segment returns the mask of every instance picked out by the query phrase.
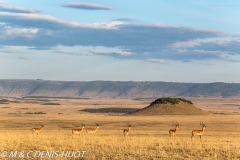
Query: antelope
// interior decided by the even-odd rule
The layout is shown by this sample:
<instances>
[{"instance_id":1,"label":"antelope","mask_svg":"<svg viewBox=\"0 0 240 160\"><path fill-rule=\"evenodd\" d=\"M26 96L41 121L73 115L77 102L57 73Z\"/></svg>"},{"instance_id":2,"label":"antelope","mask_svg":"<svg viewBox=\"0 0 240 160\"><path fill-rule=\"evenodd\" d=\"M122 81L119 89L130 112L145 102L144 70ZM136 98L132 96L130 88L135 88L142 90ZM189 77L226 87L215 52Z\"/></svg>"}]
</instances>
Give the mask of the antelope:
<instances>
[{"instance_id":1,"label":"antelope","mask_svg":"<svg viewBox=\"0 0 240 160\"><path fill-rule=\"evenodd\" d=\"M38 136L38 134L44 127L45 126L39 123L39 125L42 127L38 128L33 128L31 129L32 131L32 135L35 131L37 134Z\"/></svg>"},{"instance_id":2,"label":"antelope","mask_svg":"<svg viewBox=\"0 0 240 160\"><path fill-rule=\"evenodd\" d=\"M131 127L131 125L130 124L126 124L128 125L128 129L124 129L123 131L124 137L128 135L130 131Z\"/></svg>"},{"instance_id":3,"label":"antelope","mask_svg":"<svg viewBox=\"0 0 240 160\"><path fill-rule=\"evenodd\" d=\"M72 135L77 134L80 136L85 126L82 122L81 125L82 123L82 127L79 129L72 129Z\"/></svg>"},{"instance_id":4,"label":"antelope","mask_svg":"<svg viewBox=\"0 0 240 160\"><path fill-rule=\"evenodd\" d=\"M193 130L192 133L191 140L193 136L198 135L200 136L200 140L201 140L201 136L202 136L206 127L206 125L201 122L200 121L200 125L202 125L202 130Z\"/></svg>"},{"instance_id":5,"label":"antelope","mask_svg":"<svg viewBox=\"0 0 240 160\"><path fill-rule=\"evenodd\" d=\"M94 136L97 130L98 130L99 126L96 122L95 125L96 123L96 128L89 128L85 131L87 131L87 133L94 134Z\"/></svg>"},{"instance_id":6,"label":"antelope","mask_svg":"<svg viewBox=\"0 0 240 160\"><path fill-rule=\"evenodd\" d=\"M175 137L176 133L179 128L179 124L176 122L177 123L171 122L175 125L175 129L170 129L169 132L169 137L173 137L171 136Z\"/></svg>"}]
</instances>

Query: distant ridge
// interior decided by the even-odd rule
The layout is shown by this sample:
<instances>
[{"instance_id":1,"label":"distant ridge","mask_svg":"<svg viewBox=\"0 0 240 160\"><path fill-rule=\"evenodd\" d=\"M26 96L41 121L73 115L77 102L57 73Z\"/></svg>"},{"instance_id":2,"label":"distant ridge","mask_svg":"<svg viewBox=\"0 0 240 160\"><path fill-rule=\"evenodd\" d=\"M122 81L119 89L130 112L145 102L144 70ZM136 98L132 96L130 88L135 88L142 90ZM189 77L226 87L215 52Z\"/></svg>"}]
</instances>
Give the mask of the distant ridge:
<instances>
[{"instance_id":1,"label":"distant ridge","mask_svg":"<svg viewBox=\"0 0 240 160\"><path fill-rule=\"evenodd\" d=\"M0 80L0 97L38 97L79 98L147 98L170 97L240 97L240 83L224 83L220 82L212 83L188 83L166 82L157 82L145 81L141 82L127 81L59 81L37 80Z\"/></svg>"}]
</instances>

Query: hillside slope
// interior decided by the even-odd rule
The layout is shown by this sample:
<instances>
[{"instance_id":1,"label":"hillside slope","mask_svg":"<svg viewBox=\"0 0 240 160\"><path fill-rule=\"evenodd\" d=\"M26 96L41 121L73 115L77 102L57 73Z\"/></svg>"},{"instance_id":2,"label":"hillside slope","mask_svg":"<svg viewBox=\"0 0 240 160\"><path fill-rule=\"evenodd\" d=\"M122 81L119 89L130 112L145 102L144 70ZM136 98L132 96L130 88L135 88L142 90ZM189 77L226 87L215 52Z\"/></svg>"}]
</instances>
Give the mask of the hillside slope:
<instances>
[{"instance_id":1,"label":"hillside slope","mask_svg":"<svg viewBox=\"0 0 240 160\"><path fill-rule=\"evenodd\" d=\"M129 113L129 115L142 116L149 116L168 115L207 115L211 113L202 110L194 106L191 101L188 101L184 99L174 98L161 98L153 102L148 106L139 110ZM165 101L165 99L170 99L171 101ZM177 103L175 100L178 100ZM173 99L174 101L172 101Z\"/></svg>"}]
</instances>

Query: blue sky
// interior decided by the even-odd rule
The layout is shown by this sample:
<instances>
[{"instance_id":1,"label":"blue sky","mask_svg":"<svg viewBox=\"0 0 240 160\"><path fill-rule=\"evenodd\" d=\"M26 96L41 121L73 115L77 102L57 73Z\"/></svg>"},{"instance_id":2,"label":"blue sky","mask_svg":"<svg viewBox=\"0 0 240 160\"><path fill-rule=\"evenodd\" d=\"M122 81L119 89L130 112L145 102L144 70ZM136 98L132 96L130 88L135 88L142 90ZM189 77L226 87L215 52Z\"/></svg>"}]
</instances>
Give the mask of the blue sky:
<instances>
[{"instance_id":1,"label":"blue sky","mask_svg":"<svg viewBox=\"0 0 240 160\"><path fill-rule=\"evenodd\" d=\"M53 0L0 0L0 79L35 79L77 81L109 80L118 81L157 81L180 82L197 82L201 83L212 82L229 82L240 83L240 33L240 2L236 0L229 1L221 0L183 0L179 1L171 0L153 0L149 1L143 0L87 0L83 1Z\"/></svg>"}]
</instances>

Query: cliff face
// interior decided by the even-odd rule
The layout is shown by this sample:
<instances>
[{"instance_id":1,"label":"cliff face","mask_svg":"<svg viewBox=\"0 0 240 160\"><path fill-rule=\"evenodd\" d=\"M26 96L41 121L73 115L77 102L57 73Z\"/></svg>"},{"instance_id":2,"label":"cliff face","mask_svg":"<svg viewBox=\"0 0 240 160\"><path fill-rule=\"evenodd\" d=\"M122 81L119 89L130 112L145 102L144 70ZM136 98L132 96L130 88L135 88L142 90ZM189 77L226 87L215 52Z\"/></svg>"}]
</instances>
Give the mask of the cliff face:
<instances>
[{"instance_id":1,"label":"cliff face","mask_svg":"<svg viewBox=\"0 0 240 160\"><path fill-rule=\"evenodd\" d=\"M240 83L185 83L161 82L148 82L116 81L91 81L87 82L79 81L56 81L34 80L0 80L0 97L60 97L83 98L143 98L166 97L177 96L182 97L240 97Z\"/></svg>"}]
</instances>

